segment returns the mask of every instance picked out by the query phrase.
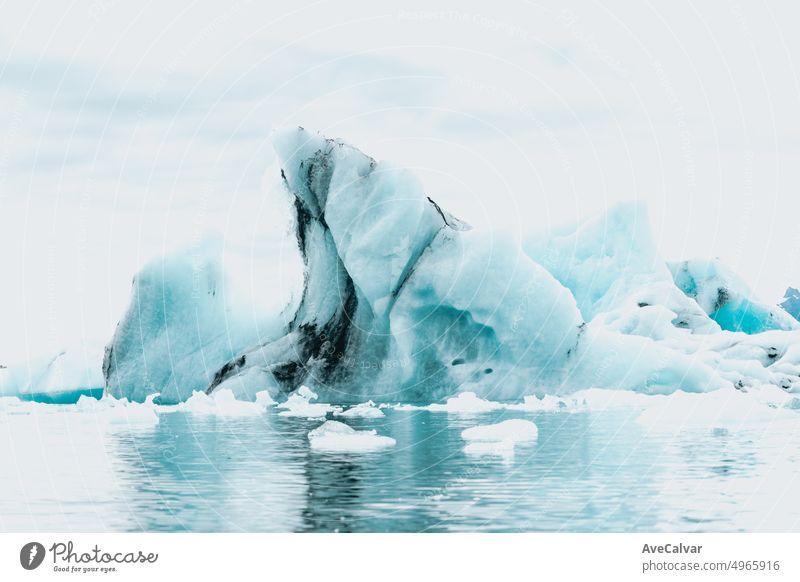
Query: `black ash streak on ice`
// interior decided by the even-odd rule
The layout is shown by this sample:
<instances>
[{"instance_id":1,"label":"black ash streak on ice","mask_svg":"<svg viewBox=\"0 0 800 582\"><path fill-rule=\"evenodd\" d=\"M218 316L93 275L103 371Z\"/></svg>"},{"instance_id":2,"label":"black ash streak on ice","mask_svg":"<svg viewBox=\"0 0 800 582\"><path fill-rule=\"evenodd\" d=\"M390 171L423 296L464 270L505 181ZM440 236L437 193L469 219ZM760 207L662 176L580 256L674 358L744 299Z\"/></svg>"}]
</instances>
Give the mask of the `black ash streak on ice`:
<instances>
[{"instance_id":1,"label":"black ash streak on ice","mask_svg":"<svg viewBox=\"0 0 800 582\"><path fill-rule=\"evenodd\" d=\"M370 306L359 299L354 283L338 254L325 218L325 209L337 148L353 148L337 140L326 138L326 148L317 150L312 157L300 162L302 190L292 188L283 168L280 173L284 184L293 197L296 236L306 269L302 300L283 337L266 343L226 363L216 374L206 393L210 394L221 384L255 365L269 372L280 384L284 392L289 393L296 389L312 375L315 384L334 385L352 380L355 367L340 364L345 361L358 361L360 348L365 342L378 343L387 341L386 336L364 334L353 323L359 320L359 311L371 312ZM335 263L340 306L328 320L320 320L318 314L310 312L307 306L325 303L318 297L310 297L309 279L317 276L316 266L312 257L310 230L315 227L322 228L325 238L331 241L326 247L325 261ZM422 251L412 255L391 295L395 300L411 276L417 263L434 239L435 235L422 246ZM470 230L468 225L445 211L431 198L426 198L441 218L442 227L458 231ZM271 346L278 346L285 358L278 361L265 360L264 355ZM373 158L357 152L369 160L369 173L361 178L365 179L375 170L377 163ZM316 290L329 293L329 287L317 285ZM283 344L288 341L292 347L287 355Z\"/></svg>"}]
</instances>

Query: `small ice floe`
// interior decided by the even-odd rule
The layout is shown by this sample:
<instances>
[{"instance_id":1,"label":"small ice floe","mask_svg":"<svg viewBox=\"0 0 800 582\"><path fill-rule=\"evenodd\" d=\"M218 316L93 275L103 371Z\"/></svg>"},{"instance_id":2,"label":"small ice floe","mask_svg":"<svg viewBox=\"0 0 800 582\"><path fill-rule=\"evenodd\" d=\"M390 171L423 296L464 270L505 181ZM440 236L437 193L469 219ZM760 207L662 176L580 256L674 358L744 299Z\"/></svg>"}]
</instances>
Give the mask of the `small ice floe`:
<instances>
[{"instance_id":1,"label":"small ice floe","mask_svg":"<svg viewBox=\"0 0 800 582\"><path fill-rule=\"evenodd\" d=\"M532 442L537 440L538 430L533 422L521 419L511 419L496 424L476 426L462 431L461 436L468 443L463 452L472 455L494 455L509 459L513 458L515 445L521 442Z\"/></svg>"},{"instance_id":2,"label":"small ice floe","mask_svg":"<svg viewBox=\"0 0 800 582\"><path fill-rule=\"evenodd\" d=\"M624 390L615 390L591 388L573 393L568 396L557 396L551 395L537 396L533 395L525 396L522 404L511 404L507 406L508 410L531 412L559 412L602 411L623 408L644 408L662 395L650 395Z\"/></svg>"},{"instance_id":3,"label":"small ice floe","mask_svg":"<svg viewBox=\"0 0 800 582\"><path fill-rule=\"evenodd\" d=\"M71 412L87 414L92 414L95 420L114 425L137 426L150 426L158 424L159 418L153 403L154 395L148 397L144 403L129 402L126 398L118 399L106 394L102 399L85 396L81 396L74 407L67 405L64 409L73 408Z\"/></svg>"},{"instance_id":4,"label":"small ice floe","mask_svg":"<svg viewBox=\"0 0 800 582\"><path fill-rule=\"evenodd\" d=\"M380 418L386 415L370 400L370 401L356 405L342 412L334 412L334 416L339 416L347 418Z\"/></svg>"},{"instance_id":5,"label":"small ice floe","mask_svg":"<svg viewBox=\"0 0 800 582\"><path fill-rule=\"evenodd\" d=\"M84 415L91 416L91 422L101 423L105 425L128 426L152 426L160 421L153 401L154 395L148 398L145 403L129 402L126 398L119 399L106 395L99 399L83 395L73 404L48 404L21 400L15 397L0 397L0 421L7 417L53 414Z\"/></svg>"},{"instance_id":6,"label":"small ice floe","mask_svg":"<svg viewBox=\"0 0 800 582\"><path fill-rule=\"evenodd\" d=\"M437 403L419 407L412 405L399 405L395 407L398 410L427 410L433 412L442 412L458 414L470 414L488 412L505 408L505 404L490 401L479 398L474 392L463 392L455 396L448 398L445 404Z\"/></svg>"},{"instance_id":7,"label":"small ice floe","mask_svg":"<svg viewBox=\"0 0 800 582\"><path fill-rule=\"evenodd\" d=\"M319 396L306 386L301 386L284 402L278 405L277 408L282 409L279 416L292 417L302 417L310 419L326 417L328 413L336 413L341 412L342 408L323 403L311 403Z\"/></svg>"},{"instance_id":8,"label":"small ice floe","mask_svg":"<svg viewBox=\"0 0 800 582\"><path fill-rule=\"evenodd\" d=\"M796 412L781 405L786 403L776 399L782 395L777 387L767 387L747 393L732 389L703 393L693 393L679 392L656 399L649 397L654 401L635 420L652 433L676 433L693 430L713 430L717 429L736 430L759 423L776 423L781 421L796 422Z\"/></svg>"},{"instance_id":9,"label":"small ice floe","mask_svg":"<svg viewBox=\"0 0 800 582\"><path fill-rule=\"evenodd\" d=\"M345 424L337 421L327 421L307 434L312 449L330 452L371 452L394 446L397 442L393 438L380 435L374 430L357 431Z\"/></svg>"},{"instance_id":10,"label":"small ice floe","mask_svg":"<svg viewBox=\"0 0 800 582\"><path fill-rule=\"evenodd\" d=\"M189 399L182 403L172 406L163 406L159 409L163 412L178 411L188 412L195 415L240 416L253 416L263 413L266 407L274 403L266 391L257 393L255 402L237 400L231 390L223 389L214 392L210 395L196 390Z\"/></svg>"},{"instance_id":11,"label":"small ice floe","mask_svg":"<svg viewBox=\"0 0 800 582\"><path fill-rule=\"evenodd\" d=\"M512 442L535 441L538 435L538 430L536 426L533 422L522 419L510 419L496 424L475 426L464 430L461 435L464 440L471 441L508 441Z\"/></svg>"}]
</instances>

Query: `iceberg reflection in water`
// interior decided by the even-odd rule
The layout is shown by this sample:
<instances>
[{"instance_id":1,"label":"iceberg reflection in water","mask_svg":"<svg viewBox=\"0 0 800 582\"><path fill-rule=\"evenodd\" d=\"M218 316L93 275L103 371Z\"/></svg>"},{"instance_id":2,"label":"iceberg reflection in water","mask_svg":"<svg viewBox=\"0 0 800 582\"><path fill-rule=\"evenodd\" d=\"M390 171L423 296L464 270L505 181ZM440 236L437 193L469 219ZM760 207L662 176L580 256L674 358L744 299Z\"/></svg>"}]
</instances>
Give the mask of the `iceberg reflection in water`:
<instances>
[{"instance_id":1,"label":"iceberg reflection in water","mask_svg":"<svg viewBox=\"0 0 800 582\"><path fill-rule=\"evenodd\" d=\"M128 418L123 408L110 418L97 407L43 405L17 402L0 414L0 460L5 468L0 477L0 529L7 531L442 531L795 531L800 523L800 504L795 493L799 482L797 411L754 404L754 412L676 424L669 410L638 405L534 411L500 409L474 414L456 414L420 409L384 409L384 418L347 418L347 425L397 439L394 447L368 452L332 452L312 450L307 434L323 421L281 416L273 406L254 414L197 414L185 409L160 408L156 421L138 408ZM538 426L538 440L515 443L512 455L467 455L461 433L468 428L511 419L527 419ZM673 409L692 410L691 403L681 401ZM712 395L681 395L699 400Z\"/></svg>"}]
</instances>

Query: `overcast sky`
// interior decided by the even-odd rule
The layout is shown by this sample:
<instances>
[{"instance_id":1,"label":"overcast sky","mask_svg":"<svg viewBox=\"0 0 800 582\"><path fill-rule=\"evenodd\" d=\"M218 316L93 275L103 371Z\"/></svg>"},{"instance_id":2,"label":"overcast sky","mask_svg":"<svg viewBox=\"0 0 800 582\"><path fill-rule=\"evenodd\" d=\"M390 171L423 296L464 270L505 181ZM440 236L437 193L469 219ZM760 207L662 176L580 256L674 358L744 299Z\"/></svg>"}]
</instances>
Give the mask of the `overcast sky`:
<instances>
[{"instance_id":1,"label":"overcast sky","mask_svg":"<svg viewBox=\"0 0 800 582\"><path fill-rule=\"evenodd\" d=\"M144 261L216 230L230 246L258 248L283 228L283 216L264 193L264 176L274 159L267 139L273 127L297 124L347 140L368 153L416 169L436 202L477 226L524 233L587 218L622 200L646 200L655 238L666 260L717 256L741 274L764 299L777 300L788 284L800 285L800 106L798 9L793 2L477 2L354 2L127 2L108 0L39 3L11 0L0 7L0 309L0 350L38 351L37 346L54 347L76 336L107 339L127 302L131 276Z\"/></svg>"}]
</instances>

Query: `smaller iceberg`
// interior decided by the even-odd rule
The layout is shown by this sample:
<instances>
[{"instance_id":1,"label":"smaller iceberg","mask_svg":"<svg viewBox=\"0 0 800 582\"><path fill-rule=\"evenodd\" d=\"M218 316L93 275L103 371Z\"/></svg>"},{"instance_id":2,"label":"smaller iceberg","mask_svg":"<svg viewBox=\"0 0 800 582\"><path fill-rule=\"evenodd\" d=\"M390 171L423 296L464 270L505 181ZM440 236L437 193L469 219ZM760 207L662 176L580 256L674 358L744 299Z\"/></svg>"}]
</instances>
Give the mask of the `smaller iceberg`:
<instances>
[{"instance_id":1,"label":"smaller iceberg","mask_svg":"<svg viewBox=\"0 0 800 582\"><path fill-rule=\"evenodd\" d=\"M204 415L228 417L251 416L262 414L266 408L274 403L266 390L256 394L255 402L238 400L232 390L224 389L209 395L199 391L194 392L190 398L174 407L162 407L166 411L184 411L196 415Z\"/></svg>"},{"instance_id":2,"label":"smaller iceberg","mask_svg":"<svg viewBox=\"0 0 800 582\"><path fill-rule=\"evenodd\" d=\"M461 433L462 438L467 441L507 441L516 442L535 441L538 436L538 428L533 422L522 419L510 419L496 424L476 426L465 430Z\"/></svg>"},{"instance_id":3,"label":"smaller iceberg","mask_svg":"<svg viewBox=\"0 0 800 582\"><path fill-rule=\"evenodd\" d=\"M331 452L371 452L395 446L396 442L393 438L376 434L376 430L357 431L345 424L337 421L327 421L319 427L309 432L308 437L311 448L315 450Z\"/></svg>"},{"instance_id":4,"label":"smaller iceberg","mask_svg":"<svg viewBox=\"0 0 800 582\"><path fill-rule=\"evenodd\" d=\"M22 400L53 404L74 404L83 396L95 398L102 398L104 382L99 365L102 355L102 348L84 344L64 348L51 355L34 358L29 362L3 364L0 368L0 396L14 396Z\"/></svg>"},{"instance_id":5,"label":"smaller iceberg","mask_svg":"<svg viewBox=\"0 0 800 582\"><path fill-rule=\"evenodd\" d=\"M77 398L75 402L71 402L69 406L21 399L16 397L0 397L0 425L9 420L42 415L78 415L102 429L122 430L146 428L151 428L159 423L158 407L153 404L152 397L143 403L130 402L126 399L117 399L107 395L99 399L85 395Z\"/></svg>"},{"instance_id":6,"label":"smaller iceberg","mask_svg":"<svg viewBox=\"0 0 800 582\"><path fill-rule=\"evenodd\" d=\"M444 412L452 414L473 414L489 412L504 408L503 404L479 398L474 392L466 391L447 399L445 403L435 403L422 407L418 407L411 405L403 405L396 407L399 410L413 410L417 409L426 410L432 412Z\"/></svg>"},{"instance_id":7,"label":"smaller iceberg","mask_svg":"<svg viewBox=\"0 0 800 582\"><path fill-rule=\"evenodd\" d=\"M716 259L710 260L691 260L670 264L670 268L676 285L689 297L696 300L703 309L724 331L739 331L749 334L755 334L770 330L793 330L800 329L800 323L779 306L766 304L755 299L747 285L730 269Z\"/></svg>"},{"instance_id":8,"label":"smaller iceberg","mask_svg":"<svg viewBox=\"0 0 800 582\"><path fill-rule=\"evenodd\" d=\"M302 417L310 419L321 418L325 418L328 413L338 413L342 411L341 407L337 407L326 403L314 403L311 401L317 399L318 395L306 386L302 386L290 395L286 401L276 407L283 410L278 415L286 417Z\"/></svg>"},{"instance_id":9,"label":"smaller iceberg","mask_svg":"<svg viewBox=\"0 0 800 582\"><path fill-rule=\"evenodd\" d=\"M223 365L244 349L260 342L280 329L278 316L263 314L248 296L249 290L238 288L228 271L232 258L223 254L221 242L212 237L195 246L149 263L134 277L130 304L105 350L102 369L107 394L140 402L149 395L158 392L160 404L174 404L187 400L195 391L204 391ZM253 400L257 391L274 389L275 381L270 375L253 370L251 374L240 377L220 388L231 389L238 398Z\"/></svg>"},{"instance_id":10,"label":"smaller iceberg","mask_svg":"<svg viewBox=\"0 0 800 582\"><path fill-rule=\"evenodd\" d=\"M378 418L385 417L385 414L379 408L375 406L374 402L370 400L370 401L353 406L342 412L334 412L334 416L340 416L346 418Z\"/></svg>"},{"instance_id":11,"label":"smaller iceberg","mask_svg":"<svg viewBox=\"0 0 800 582\"><path fill-rule=\"evenodd\" d=\"M152 397L143 403L130 402L126 399L118 399L108 396L98 399L82 395L77 402L74 411L80 413L91 413L95 421L126 428L141 427L151 427L159 424L159 417L153 404Z\"/></svg>"}]
</instances>

